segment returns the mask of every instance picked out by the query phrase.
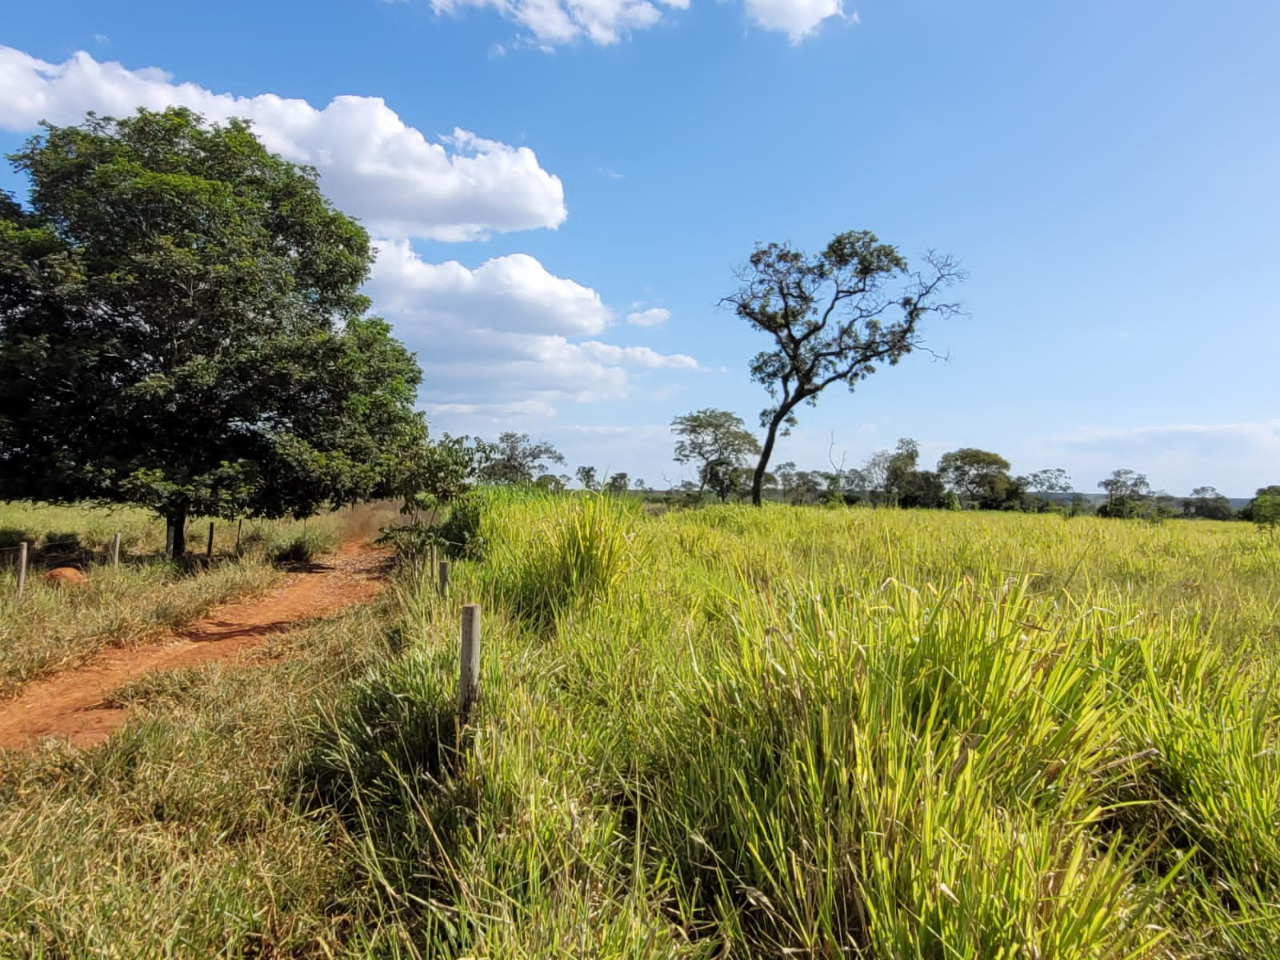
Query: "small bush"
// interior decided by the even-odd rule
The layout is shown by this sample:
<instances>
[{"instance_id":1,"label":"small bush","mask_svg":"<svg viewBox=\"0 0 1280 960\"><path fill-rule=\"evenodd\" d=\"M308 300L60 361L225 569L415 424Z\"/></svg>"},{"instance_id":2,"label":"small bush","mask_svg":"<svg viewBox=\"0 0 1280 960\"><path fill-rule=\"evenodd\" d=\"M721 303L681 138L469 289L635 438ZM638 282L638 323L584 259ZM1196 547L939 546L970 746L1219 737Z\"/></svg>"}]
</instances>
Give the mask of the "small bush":
<instances>
[{"instance_id":1,"label":"small bush","mask_svg":"<svg viewBox=\"0 0 1280 960\"><path fill-rule=\"evenodd\" d=\"M280 564L301 563L308 563L321 554L332 550L334 546L333 537L319 532L305 530L271 542L267 548L267 557L271 562Z\"/></svg>"},{"instance_id":2,"label":"small bush","mask_svg":"<svg viewBox=\"0 0 1280 960\"><path fill-rule=\"evenodd\" d=\"M539 629L549 628L560 614L577 602L606 599L624 575L632 538L635 511L628 502L616 497L595 495L575 500L571 508L543 536L512 559L516 575L500 582L499 588L514 611Z\"/></svg>"},{"instance_id":3,"label":"small bush","mask_svg":"<svg viewBox=\"0 0 1280 960\"><path fill-rule=\"evenodd\" d=\"M455 500L450 509L449 516L437 531L447 556L453 559L479 560L484 557L486 541L481 534L482 515L479 500L474 497L465 497Z\"/></svg>"}]
</instances>

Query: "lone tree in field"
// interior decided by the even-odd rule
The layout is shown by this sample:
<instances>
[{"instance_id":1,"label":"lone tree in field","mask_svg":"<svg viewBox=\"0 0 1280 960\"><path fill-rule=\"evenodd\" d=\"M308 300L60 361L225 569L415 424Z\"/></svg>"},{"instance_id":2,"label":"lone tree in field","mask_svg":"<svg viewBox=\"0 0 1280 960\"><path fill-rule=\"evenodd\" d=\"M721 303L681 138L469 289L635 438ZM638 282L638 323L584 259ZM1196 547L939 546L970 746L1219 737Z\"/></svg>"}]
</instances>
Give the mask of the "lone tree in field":
<instances>
[{"instance_id":1,"label":"lone tree in field","mask_svg":"<svg viewBox=\"0 0 1280 960\"><path fill-rule=\"evenodd\" d=\"M741 469L747 458L760 452L760 446L755 436L747 430L741 418L728 411L708 408L674 418L671 425L673 433L678 437L673 458L677 463L694 465L699 477L699 495L710 483L719 497L721 489L736 487L736 481L725 478ZM721 499L727 499L727 492Z\"/></svg>"},{"instance_id":2,"label":"lone tree in field","mask_svg":"<svg viewBox=\"0 0 1280 960\"><path fill-rule=\"evenodd\" d=\"M964 277L951 257L931 253L926 256L927 270L914 273L894 246L883 244L869 231L839 233L822 252L809 256L784 244L759 245L739 275L741 288L722 302L732 305L738 316L773 338L774 348L760 352L750 364L751 377L767 389L774 402L760 414L766 437L752 480L752 503L760 505L764 478L779 432L795 424L795 409L802 403L816 404L817 396L830 385L843 382L851 391L883 362L892 365L923 343L917 328L929 312L949 316L958 312L958 305L940 300L942 292Z\"/></svg>"},{"instance_id":3,"label":"lone tree in field","mask_svg":"<svg viewBox=\"0 0 1280 960\"><path fill-rule=\"evenodd\" d=\"M999 454L975 448L963 448L943 454L936 471L945 484L965 501L978 503L984 507L993 507L1005 501L1013 481L1008 472L1011 464Z\"/></svg>"},{"instance_id":4,"label":"lone tree in field","mask_svg":"<svg viewBox=\"0 0 1280 960\"><path fill-rule=\"evenodd\" d=\"M479 470L480 479L487 483L520 485L533 483L549 471L543 461L559 464L565 463L565 457L548 442L533 442L528 434L507 431L501 434L496 443L482 445L482 464Z\"/></svg>"},{"instance_id":5,"label":"lone tree in field","mask_svg":"<svg viewBox=\"0 0 1280 960\"><path fill-rule=\"evenodd\" d=\"M244 121L211 126L188 110L172 109L118 120L91 116L81 126L48 126L8 159L31 183L27 210L5 195L0 205L0 498L140 504L153 509L168 522L174 556L184 552L184 524L189 515L296 517L393 491L402 453L423 441L426 425L412 409L421 370L382 320L364 316L369 301L358 293L372 260L366 231L327 202L313 173L267 152Z\"/></svg>"}]
</instances>

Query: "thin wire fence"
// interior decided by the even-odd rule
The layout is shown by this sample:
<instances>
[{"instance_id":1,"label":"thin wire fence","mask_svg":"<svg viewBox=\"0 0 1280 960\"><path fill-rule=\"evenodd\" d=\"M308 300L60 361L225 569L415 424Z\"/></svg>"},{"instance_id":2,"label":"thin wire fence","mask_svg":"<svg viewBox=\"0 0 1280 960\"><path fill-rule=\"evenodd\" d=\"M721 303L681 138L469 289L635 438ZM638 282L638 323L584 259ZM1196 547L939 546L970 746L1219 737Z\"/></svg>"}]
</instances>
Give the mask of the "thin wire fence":
<instances>
[{"instance_id":1,"label":"thin wire fence","mask_svg":"<svg viewBox=\"0 0 1280 960\"><path fill-rule=\"evenodd\" d=\"M72 545L83 546L79 538L41 543L37 541L29 541L29 550L45 550L53 546ZM7 547L0 547L0 553L13 552L17 552L21 550L21 545Z\"/></svg>"}]
</instances>

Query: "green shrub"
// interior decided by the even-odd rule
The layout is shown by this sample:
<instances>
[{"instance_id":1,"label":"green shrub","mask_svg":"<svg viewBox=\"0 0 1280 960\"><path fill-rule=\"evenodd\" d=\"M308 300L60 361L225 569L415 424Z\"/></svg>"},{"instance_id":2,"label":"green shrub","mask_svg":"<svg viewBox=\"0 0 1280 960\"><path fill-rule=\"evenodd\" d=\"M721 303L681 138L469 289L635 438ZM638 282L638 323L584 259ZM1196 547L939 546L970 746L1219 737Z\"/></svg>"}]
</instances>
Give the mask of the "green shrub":
<instances>
[{"instance_id":1,"label":"green shrub","mask_svg":"<svg viewBox=\"0 0 1280 960\"><path fill-rule=\"evenodd\" d=\"M335 545L334 537L326 532L302 530L272 541L267 545L266 554L270 562L280 564L308 564L321 554L331 551Z\"/></svg>"},{"instance_id":2,"label":"green shrub","mask_svg":"<svg viewBox=\"0 0 1280 960\"><path fill-rule=\"evenodd\" d=\"M446 555L452 559L478 560L483 558L486 544L485 538L481 535L482 519L481 502L477 496L464 496L454 500L450 507L448 516L438 529L438 539L443 545Z\"/></svg>"}]
</instances>

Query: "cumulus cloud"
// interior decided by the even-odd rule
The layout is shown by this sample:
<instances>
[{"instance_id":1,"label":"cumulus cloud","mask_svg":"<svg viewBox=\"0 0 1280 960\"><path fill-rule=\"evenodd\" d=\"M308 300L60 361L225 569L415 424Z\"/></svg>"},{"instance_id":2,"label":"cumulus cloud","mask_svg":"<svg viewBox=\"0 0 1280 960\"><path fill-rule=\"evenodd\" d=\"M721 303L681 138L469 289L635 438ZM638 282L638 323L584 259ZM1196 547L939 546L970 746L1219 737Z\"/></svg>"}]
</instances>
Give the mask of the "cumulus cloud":
<instances>
[{"instance_id":1,"label":"cumulus cloud","mask_svg":"<svg viewBox=\"0 0 1280 960\"><path fill-rule=\"evenodd\" d=\"M792 44L797 44L817 31L821 24L829 18L843 16L841 0L745 0L745 8L748 15L756 24L766 29L786 33Z\"/></svg>"},{"instance_id":2,"label":"cumulus cloud","mask_svg":"<svg viewBox=\"0 0 1280 960\"><path fill-rule=\"evenodd\" d=\"M547 48L584 39L600 45L614 44L631 31L651 27L662 18L663 9L687 9L689 0L585 0L430 0L436 13L457 13L468 7L491 8L524 27L536 43Z\"/></svg>"},{"instance_id":3,"label":"cumulus cloud","mask_svg":"<svg viewBox=\"0 0 1280 960\"><path fill-rule=\"evenodd\" d=\"M688 9L689 0L532 0L430 0L433 9L440 14L457 14L468 8L490 8L524 27L534 44L548 50L560 45L583 41L604 45L614 44L631 32L649 28L658 23L667 11ZM792 43L798 43L815 32L826 19L843 16L841 0L744 0L747 15L758 27L787 34ZM856 21L856 14L849 19Z\"/></svg>"},{"instance_id":4,"label":"cumulus cloud","mask_svg":"<svg viewBox=\"0 0 1280 960\"><path fill-rule=\"evenodd\" d=\"M405 240L379 242L379 254L366 290L377 309L395 324L398 335L416 351L424 372L423 399L429 411L487 416L553 409L560 402L602 402L628 396L634 375L646 372L698 370L697 361L683 354L663 354L643 346L619 346L596 339L615 319L596 291L546 270L538 260L523 253L494 258L472 269L456 262L434 264L423 261Z\"/></svg>"},{"instance_id":5,"label":"cumulus cloud","mask_svg":"<svg viewBox=\"0 0 1280 960\"><path fill-rule=\"evenodd\" d=\"M670 317L670 311L664 308L650 308L643 310L633 311L627 315L626 319L628 324L644 327L656 327L666 322Z\"/></svg>"},{"instance_id":6,"label":"cumulus cloud","mask_svg":"<svg viewBox=\"0 0 1280 960\"><path fill-rule=\"evenodd\" d=\"M472 271L456 261L434 264L421 260L407 241L377 241L377 259L368 289L381 310L410 317L428 308L432 321L467 322L479 316L486 327L517 333L599 334L611 324L613 316L596 291L571 280L554 276L535 258L526 254L513 254L488 260Z\"/></svg>"},{"instance_id":7,"label":"cumulus cloud","mask_svg":"<svg viewBox=\"0 0 1280 960\"><path fill-rule=\"evenodd\" d=\"M362 219L375 235L454 241L476 240L490 233L556 227L567 217L561 180L541 168L533 150L482 138L461 128L433 141L405 122L379 97L338 96L321 110L302 100L263 94L247 98L215 93L192 83L176 83L168 73L152 68L129 70L118 63L98 61L82 51L60 64L46 63L13 48L0 46L0 127L18 132L32 130L43 119L60 125L79 122L88 110L121 117L143 107L186 106L217 122L233 117L248 118L267 147L291 160L317 167L325 191L341 209Z\"/></svg>"}]
</instances>

